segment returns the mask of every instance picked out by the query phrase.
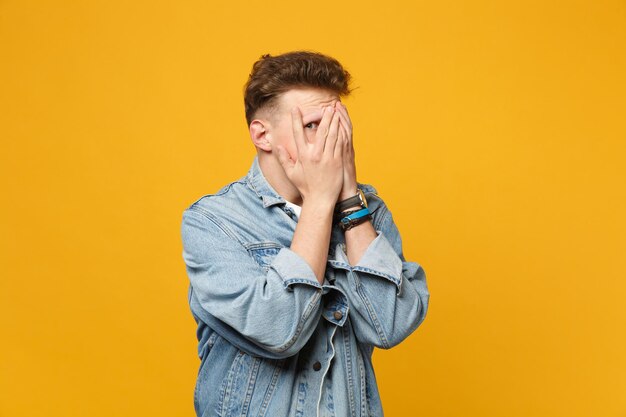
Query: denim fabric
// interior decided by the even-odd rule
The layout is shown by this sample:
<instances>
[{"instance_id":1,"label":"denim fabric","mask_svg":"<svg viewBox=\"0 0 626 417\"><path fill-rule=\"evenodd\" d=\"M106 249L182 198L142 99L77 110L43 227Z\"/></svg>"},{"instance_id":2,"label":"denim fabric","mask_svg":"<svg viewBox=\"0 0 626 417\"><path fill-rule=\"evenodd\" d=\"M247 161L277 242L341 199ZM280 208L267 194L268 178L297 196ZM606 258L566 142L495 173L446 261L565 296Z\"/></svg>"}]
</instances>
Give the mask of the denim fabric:
<instances>
[{"instance_id":1,"label":"denim fabric","mask_svg":"<svg viewBox=\"0 0 626 417\"><path fill-rule=\"evenodd\" d=\"M200 362L194 396L195 411L198 416L303 416L307 417L382 416L383 412L372 364L373 347L388 349L398 344L414 331L424 319L428 307L429 295L423 270L418 264L404 259L400 237L390 212L371 186L359 184L368 201L377 235L356 266L351 266L347 259L343 232L337 227L333 228L324 284L320 285L308 264L297 254L289 249L298 218L265 179L255 158L248 175L226 186L216 193L202 197L184 211L182 223L183 256L190 282L188 298L192 314L197 324L198 353Z\"/></svg>"}]
</instances>

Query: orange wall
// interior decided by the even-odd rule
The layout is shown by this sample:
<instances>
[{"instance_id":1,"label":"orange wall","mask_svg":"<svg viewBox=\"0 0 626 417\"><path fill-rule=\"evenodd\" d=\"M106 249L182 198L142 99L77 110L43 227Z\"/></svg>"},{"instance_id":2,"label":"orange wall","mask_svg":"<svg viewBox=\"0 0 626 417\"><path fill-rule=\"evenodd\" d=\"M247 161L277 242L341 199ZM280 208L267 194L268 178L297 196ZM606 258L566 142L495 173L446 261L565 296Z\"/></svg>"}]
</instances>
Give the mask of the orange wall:
<instances>
[{"instance_id":1,"label":"orange wall","mask_svg":"<svg viewBox=\"0 0 626 417\"><path fill-rule=\"evenodd\" d=\"M337 56L353 74L358 88L348 104L354 123L359 181L373 183L391 208L404 238L406 257L424 265L431 293L431 307L424 325L401 346L374 354L386 416L524 417L626 416L626 220L626 5L625 1L434 2L387 1L372 8L361 2L272 2L148 1L39 2L6 0L0 2L0 286L0 416L193 416L193 386L198 365L194 323L187 305L187 284L179 233L182 210L194 200L245 174L254 155L243 117L242 88L253 62L262 54L309 48Z\"/></svg>"}]
</instances>

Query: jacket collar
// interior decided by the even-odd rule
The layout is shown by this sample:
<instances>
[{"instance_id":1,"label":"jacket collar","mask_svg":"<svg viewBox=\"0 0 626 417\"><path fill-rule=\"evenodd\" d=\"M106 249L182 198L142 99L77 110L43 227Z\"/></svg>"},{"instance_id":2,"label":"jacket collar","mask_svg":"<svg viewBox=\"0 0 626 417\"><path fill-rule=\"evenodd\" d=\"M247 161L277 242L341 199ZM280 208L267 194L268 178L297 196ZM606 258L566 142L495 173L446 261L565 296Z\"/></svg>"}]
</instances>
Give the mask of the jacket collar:
<instances>
[{"instance_id":1,"label":"jacket collar","mask_svg":"<svg viewBox=\"0 0 626 417\"><path fill-rule=\"evenodd\" d=\"M262 172L258 160L258 156L255 156L251 167L247 175L247 180L249 185L257 195L263 201L263 205L265 208L279 204L283 204L287 201L277 193L267 181Z\"/></svg>"}]
</instances>

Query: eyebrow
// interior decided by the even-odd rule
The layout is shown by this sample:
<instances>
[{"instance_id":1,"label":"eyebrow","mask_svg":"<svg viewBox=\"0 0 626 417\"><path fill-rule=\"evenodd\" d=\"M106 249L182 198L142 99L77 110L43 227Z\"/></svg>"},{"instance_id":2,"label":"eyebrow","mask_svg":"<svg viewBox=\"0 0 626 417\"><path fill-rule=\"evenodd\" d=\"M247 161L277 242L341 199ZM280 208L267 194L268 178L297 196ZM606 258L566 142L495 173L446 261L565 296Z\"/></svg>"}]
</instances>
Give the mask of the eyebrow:
<instances>
[{"instance_id":1,"label":"eyebrow","mask_svg":"<svg viewBox=\"0 0 626 417\"><path fill-rule=\"evenodd\" d=\"M321 121L322 117L322 111L317 109L310 112L303 114L303 122L308 123L315 121Z\"/></svg>"}]
</instances>

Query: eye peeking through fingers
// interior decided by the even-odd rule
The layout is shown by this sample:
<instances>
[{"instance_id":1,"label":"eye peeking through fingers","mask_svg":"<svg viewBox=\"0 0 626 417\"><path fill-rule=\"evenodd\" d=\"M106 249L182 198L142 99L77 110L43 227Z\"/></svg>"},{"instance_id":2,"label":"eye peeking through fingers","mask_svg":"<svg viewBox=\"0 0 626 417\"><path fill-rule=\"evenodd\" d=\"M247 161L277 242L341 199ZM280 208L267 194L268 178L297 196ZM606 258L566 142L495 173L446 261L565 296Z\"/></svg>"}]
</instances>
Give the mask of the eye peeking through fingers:
<instances>
[{"instance_id":1,"label":"eye peeking through fingers","mask_svg":"<svg viewBox=\"0 0 626 417\"><path fill-rule=\"evenodd\" d=\"M318 122L311 122L307 124L306 123L305 128L309 129L313 129L313 130L317 129L317 128L319 124Z\"/></svg>"}]
</instances>

